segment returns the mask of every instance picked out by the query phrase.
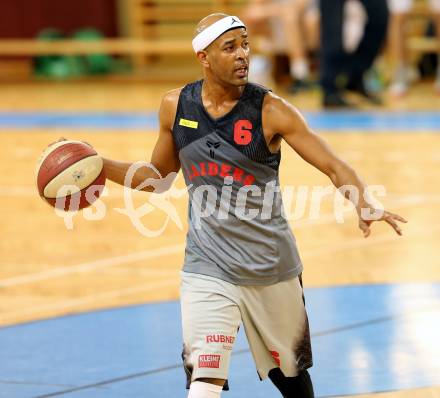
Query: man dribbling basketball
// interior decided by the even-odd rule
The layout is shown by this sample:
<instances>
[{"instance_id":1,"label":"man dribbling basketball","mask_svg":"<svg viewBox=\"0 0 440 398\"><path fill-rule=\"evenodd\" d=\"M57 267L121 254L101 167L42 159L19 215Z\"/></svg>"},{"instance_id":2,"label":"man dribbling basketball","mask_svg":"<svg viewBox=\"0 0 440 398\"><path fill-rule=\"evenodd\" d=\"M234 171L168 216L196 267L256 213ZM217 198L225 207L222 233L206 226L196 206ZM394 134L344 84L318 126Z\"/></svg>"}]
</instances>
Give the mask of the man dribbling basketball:
<instances>
[{"instance_id":1,"label":"man dribbling basketball","mask_svg":"<svg viewBox=\"0 0 440 398\"><path fill-rule=\"evenodd\" d=\"M307 369L313 365L307 316L304 305L301 278L302 266L293 235L282 213L282 204L278 178L281 140L285 140L301 157L327 175L338 189L349 184L360 192L360 200L355 203L359 218L359 227L367 238L372 221L364 214L374 210L364 198L365 187L353 169L337 157L322 139L309 130L304 120L294 107L265 88L248 82L249 43L245 25L235 16L211 14L198 24L193 42L193 47L202 66L204 79L165 94L160 109L160 131L151 162L161 175L147 167L139 168L130 185L136 187L149 178L158 179L182 168L189 191L189 224L185 261L182 274L181 297L184 346L183 355L184 365L188 378L189 398L219 398L223 389L228 389L227 381L230 358L239 325L243 323L260 379L270 378L284 397L309 398L314 396L312 384ZM126 174L132 164L105 159L104 164L107 178L123 185ZM385 211L378 219L391 225L397 233L401 234L397 221L406 222L402 217ZM156 183L152 183L143 190L153 191Z\"/></svg>"}]
</instances>

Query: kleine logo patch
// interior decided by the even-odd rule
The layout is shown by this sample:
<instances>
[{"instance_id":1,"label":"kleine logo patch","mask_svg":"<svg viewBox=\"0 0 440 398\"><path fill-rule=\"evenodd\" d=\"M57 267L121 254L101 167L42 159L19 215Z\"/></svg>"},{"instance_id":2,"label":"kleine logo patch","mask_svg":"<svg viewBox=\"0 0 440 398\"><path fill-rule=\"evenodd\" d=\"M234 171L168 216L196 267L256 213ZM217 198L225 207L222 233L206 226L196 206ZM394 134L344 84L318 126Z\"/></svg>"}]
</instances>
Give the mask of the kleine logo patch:
<instances>
[{"instance_id":1,"label":"kleine logo patch","mask_svg":"<svg viewBox=\"0 0 440 398\"><path fill-rule=\"evenodd\" d=\"M198 364L199 368L219 368L220 366L220 355L199 355Z\"/></svg>"}]
</instances>

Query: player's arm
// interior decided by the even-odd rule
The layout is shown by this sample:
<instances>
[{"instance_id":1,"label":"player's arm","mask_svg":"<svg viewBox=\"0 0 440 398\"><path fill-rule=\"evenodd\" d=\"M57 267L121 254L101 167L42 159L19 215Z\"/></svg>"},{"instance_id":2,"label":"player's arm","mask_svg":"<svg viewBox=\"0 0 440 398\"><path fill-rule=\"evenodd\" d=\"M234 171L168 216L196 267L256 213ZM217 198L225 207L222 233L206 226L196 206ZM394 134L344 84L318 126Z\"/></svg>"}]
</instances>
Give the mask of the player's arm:
<instances>
[{"instance_id":1,"label":"player's arm","mask_svg":"<svg viewBox=\"0 0 440 398\"><path fill-rule=\"evenodd\" d=\"M274 4L267 0L251 0L247 6L243 13L243 18L249 23L257 23L266 19L273 16L279 16L282 9L279 4Z\"/></svg>"},{"instance_id":2,"label":"player's arm","mask_svg":"<svg viewBox=\"0 0 440 398\"><path fill-rule=\"evenodd\" d=\"M362 209L367 209L375 211L367 200L366 186L353 168L336 155L325 140L313 132L307 125L304 119L293 105L270 92L265 98L263 110L263 124L265 132L270 137L275 138L279 136L287 142L302 158L328 176L332 182L338 189L348 185L356 188L359 194L356 203L349 195L349 191L344 191L344 195L354 203L359 217L359 226L365 237L370 236L370 226L373 220L368 220L363 216ZM385 211L378 221L384 221L391 225L400 236L402 232L397 222L407 222L399 215Z\"/></svg>"},{"instance_id":3,"label":"player's arm","mask_svg":"<svg viewBox=\"0 0 440 398\"><path fill-rule=\"evenodd\" d=\"M175 174L180 170L180 161L174 143L172 135L172 129L174 122L180 90L178 89L169 92L164 97L161 104L159 112L159 117L160 127L158 139L155 145L151 159L151 163L154 167L143 166L138 169L129 183L129 187L136 189L142 183L147 182L147 185L140 190L151 192L155 191L160 192L168 189L171 184ZM125 185L125 179L127 172L134 163L104 159L104 166L107 178L121 185ZM157 174L154 168L161 174Z\"/></svg>"}]
</instances>

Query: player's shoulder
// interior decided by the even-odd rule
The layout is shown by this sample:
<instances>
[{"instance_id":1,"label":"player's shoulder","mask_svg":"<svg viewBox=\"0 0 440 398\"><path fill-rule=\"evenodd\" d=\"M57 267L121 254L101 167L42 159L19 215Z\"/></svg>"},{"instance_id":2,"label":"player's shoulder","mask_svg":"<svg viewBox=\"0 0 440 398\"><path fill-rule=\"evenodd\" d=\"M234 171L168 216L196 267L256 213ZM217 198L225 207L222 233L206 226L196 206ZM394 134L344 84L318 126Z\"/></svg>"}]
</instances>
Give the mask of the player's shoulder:
<instances>
[{"instance_id":1,"label":"player's shoulder","mask_svg":"<svg viewBox=\"0 0 440 398\"><path fill-rule=\"evenodd\" d=\"M182 88L177 88L167 92L163 95L161 103L159 113L160 123L170 128L173 125L177 110L179 98Z\"/></svg>"},{"instance_id":2,"label":"player's shoulder","mask_svg":"<svg viewBox=\"0 0 440 398\"><path fill-rule=\"evenodd\" d=\"M202 80L198 80L189 83L184 86L171 90L165 93L163 97L163 102L172 103L173 103L177 104L182 93L183 94L188 95L192 95L194 94L194 90L196 90L201 87Z\"/></svg>"},{"instance_id":3,"label":"player's shoulder","mask_svg":"<svg viewBox=\"0 0 440 398\"><path fill-rule=\"evenodd\" d=\"M265 96L262 109L262 116L264 125L266 129L270 130L272 129L282 136L283 134L281 133L290 131L293 127L304 123L304 119L303 117L297 108L284 98L274 93L270 92Z\"/></svg>"},{"instance_id":4,"label":"player's shoulder","mask_svg":"<svg viewBox=\"0 0 440 398\"><path fill-rule=\"evenodd\" d=\"M177 108L180 94L183 88L181 87L182 88L177 88L169 91L164 94L162 98L160 109L160 113L163 114L169 114L167 113L173 114L175 113Z\"/></svg>"},{"instance_id":5,"label":"player's shoulder","mask_svg":"<svg viewBox=\"0 0 440 398\"><path fill-rule=\"evenodd\" d=\"M173 89L165 93L162 98L162 105L165 106L173 106L173 105L177 106L178 102L182 89L183 91L183 86L179 88Z\"/></svg>"},{"instance_id":6,"label":"player's shoulder","mask_svg":"<svg viewBox=\"0 0 440 398\"><path fill-rule=\"evenodd\" d=\"M280 112L286 112L289 108L291 109L295 107L284 98L276 94L271 91L268 91L264 98L263 105L263 109L262 109L264 113L272 114Z\"/></svg>"}]
</instances>

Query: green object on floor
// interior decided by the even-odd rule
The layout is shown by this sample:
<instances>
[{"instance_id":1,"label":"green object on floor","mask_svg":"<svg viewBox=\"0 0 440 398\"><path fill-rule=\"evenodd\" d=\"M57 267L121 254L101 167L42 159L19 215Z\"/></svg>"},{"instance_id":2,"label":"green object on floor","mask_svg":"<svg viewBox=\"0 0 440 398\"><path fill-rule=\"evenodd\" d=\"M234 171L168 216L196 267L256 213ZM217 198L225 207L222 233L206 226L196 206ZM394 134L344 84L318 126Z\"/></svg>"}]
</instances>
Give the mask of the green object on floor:
<instances>
[{"instance_id":1,"label":"green object on floor","mask_svg":"<svg viewBox=\"0 0 440 398\"><path fill-rule=\"evenodd\" d=\"M39 56L34 58L34 71L36 76L57 79L61 80L81 75L85 72L84 71L77 57L50 54ZM49 28L41 31L37 36L37 40L44 41L55 41L65 39L65 36L60 30Z\"/></svg>"},{"instance_id":2,"label":"green object on floor","mask_svg":"<svg viewBox=\"0 0 440 398\"><path fill-rule=\"evenodd\" d=\"M113 71L113 59L110 55L104 54L92 54L79 57L82 65L85 70L88 74L94 75L101 74L105 74L109 73ZM84 41L98 41L104 39L104 35L96 29L92 28L85 28L87 29L82 29L74 33L72 38L75 40Z\"/></svg>"}]
</instances>

